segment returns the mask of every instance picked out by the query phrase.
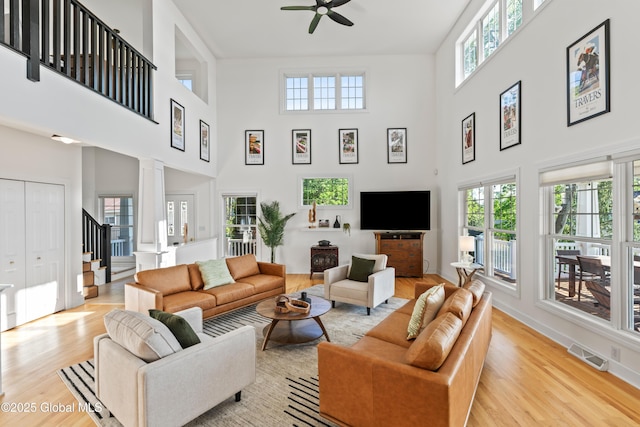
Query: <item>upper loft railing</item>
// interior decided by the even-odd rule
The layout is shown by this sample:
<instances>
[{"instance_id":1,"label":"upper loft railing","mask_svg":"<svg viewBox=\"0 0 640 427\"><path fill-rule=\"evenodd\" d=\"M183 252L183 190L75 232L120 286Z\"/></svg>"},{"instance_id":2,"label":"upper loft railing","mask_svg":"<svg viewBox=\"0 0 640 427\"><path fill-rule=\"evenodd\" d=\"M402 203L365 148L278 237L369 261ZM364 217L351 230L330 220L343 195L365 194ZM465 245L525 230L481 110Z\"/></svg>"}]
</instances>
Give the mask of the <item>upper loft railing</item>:
<instances>
[{"instance_id":1,"label":"upper loft railing","mask_svg":"<svg viewBox=\"0 0 640 427\"><path fill-rule=\"evenodd\" d=\"M27 78L34 81L39 81L39 65L41 64L54 70L131 110L153 121L153 71L157 68L134 48L118 35L118 31L110 28L80 3L75 0L0 0L0 10L4 11L7 4L9 11L0 22L0 43L5 45L27 56Z\"/></svg>"}]
</instances>

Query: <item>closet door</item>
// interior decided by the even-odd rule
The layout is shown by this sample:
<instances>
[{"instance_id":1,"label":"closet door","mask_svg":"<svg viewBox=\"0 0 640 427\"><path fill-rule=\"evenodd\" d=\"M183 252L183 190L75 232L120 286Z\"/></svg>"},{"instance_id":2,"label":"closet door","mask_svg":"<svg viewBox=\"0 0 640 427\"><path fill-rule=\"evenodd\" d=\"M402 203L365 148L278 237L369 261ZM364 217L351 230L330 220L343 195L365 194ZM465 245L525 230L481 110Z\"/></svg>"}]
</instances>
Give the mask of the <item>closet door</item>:
<instances>
[{"instance_id":1,"label":"closet door","mask_svg":"<svg viewBox=\"0 0 640 427\"><path fill-rule=\"evenodd\" d=\"M25 187L26 226L25 230L26 242L26 322L61 310L64 306L64 187L60 185L26 182Z\"/></svg>"},{"instance_id":2,"label":"closet door","mask_svg":"<svg viewBox=\"0 0 640 427\"><path fill-rule=\"evenodd\" d=\"M23 317L26 310L26 296L25 287L26 283L25 250L25 182L12 180L0 179L0 283L7 284L13 284L13 288L5 290L0 296L0 331L12 328L25 321L18 322L18 317Z\"/></svg>"}]
</instances>

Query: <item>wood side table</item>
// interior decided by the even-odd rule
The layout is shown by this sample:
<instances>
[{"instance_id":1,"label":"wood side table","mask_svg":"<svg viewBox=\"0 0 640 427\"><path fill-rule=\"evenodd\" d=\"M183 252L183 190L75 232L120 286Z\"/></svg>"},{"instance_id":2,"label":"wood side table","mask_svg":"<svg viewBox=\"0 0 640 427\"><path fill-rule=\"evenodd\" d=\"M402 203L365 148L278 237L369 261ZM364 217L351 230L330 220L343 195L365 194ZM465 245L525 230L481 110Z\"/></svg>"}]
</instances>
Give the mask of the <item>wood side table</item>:
<instances>
[{"instance_id":1,"label":"wood side table","mask_svg":"<svg viewBox=\"0 0 640 427\"><path fill-rule=\"evenodd\" d=\"M262 347L262 351L265 350L269 341L274 341L286 344L297 344L312 341L323 336L330 342L328 334L320 318L320 316L331 310L331 303L323 298L312 296L307 296L311 301L311 308L309 313L305 314L293 312L285 313L276 313L275 308L276 303L274 298L263 301L257 305L256 309L257 313L266 318L272 319L271 324L264 328L263 333L265 338Z\"/></svg>"},{"instance_id":2,"label":"wood side table","mask_svg":"<svg viewBox=\"0 0 640 427\"><path fill-rule=\"evenodd\" d=\"M310 256L310 280L315 272L324 272L326 269L338 266L339 254L337 246L329 245L324 246L316 245L311 247Z\"/></svg>"}]
</instances>

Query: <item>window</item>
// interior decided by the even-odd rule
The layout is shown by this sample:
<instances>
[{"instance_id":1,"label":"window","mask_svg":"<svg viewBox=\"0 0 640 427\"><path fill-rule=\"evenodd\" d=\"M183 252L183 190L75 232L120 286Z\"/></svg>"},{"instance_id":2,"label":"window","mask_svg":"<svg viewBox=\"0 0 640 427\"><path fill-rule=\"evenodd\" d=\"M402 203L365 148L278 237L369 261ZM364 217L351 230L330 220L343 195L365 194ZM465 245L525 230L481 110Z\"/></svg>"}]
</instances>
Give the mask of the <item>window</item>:
<instances>
[{"instance_id":1,"label":"window","mask_svg":"<svg viewBox=\"0 0 640 427\"><path fill-rule=\"evenodd\" d=\"M351 186L349 177L302 177L300 181L301 183L301 207L311 206L315 200L317 206L348 207L351 205Z\"/></svg>"},{"instance_id":2,"label":"window","mask_svg":"<svg viewBox=\"0 0 640 427\"><path fill-rule=\"evenodd\" d=\"M517 235L516 231L517 221L517 186L514 178L492 182L491 183L462 189L461 194L464 200L463 227L462 235L470 235L475 237L475 250L473 254L475 262L484 266L485 275L514 288L517 282Z\"/></svg>"},{"instance_id":3,"label":"window","mask_svg":"<svg viewBox=\"0 0 640 427\"><path fill-rule=\"evenodd\" d=\"M328 74L291 75L284 75L284 94L283 111L325 111L348 110L365 110L365 80L364 73L336 73Z\"/></svg>"},{"instance_id":4,"label":"window","mask_svg":"<svg viewBox=\"0 0 640 427\"><path fill-rule=\"evenodd\" d=\"M101 222L111 225L111 251L112 257L119 256L132 256L134 249L134 226L133 203L133 197L129 196L99 196Z\"/></svg>"},{"instance_id":5,"label":"window","mask_svg":"<svg viewBox=\"0 0 640 427\"><path fill-rule=\"evenodd\" d=\"M250 195L224 195L223 199L225 210L225 238L226 242L225 249L225 256L238 256L248 254L257 254L257 197L254 193Z\"/></svg>"},{"instance_id":6,"label":"window","mask_svg":"<svg viewBox=\"0 0 640 427\"><path fill-rule=\"evenodd\" d=\"M492 55L507 38L516 32L524 23L523 2L536 1L541 0L488 0L481 8L459 39L456 45L457 54L456 67L456 85L460 84L476 70L478 66Z\"/></svg>"}]
</instances>

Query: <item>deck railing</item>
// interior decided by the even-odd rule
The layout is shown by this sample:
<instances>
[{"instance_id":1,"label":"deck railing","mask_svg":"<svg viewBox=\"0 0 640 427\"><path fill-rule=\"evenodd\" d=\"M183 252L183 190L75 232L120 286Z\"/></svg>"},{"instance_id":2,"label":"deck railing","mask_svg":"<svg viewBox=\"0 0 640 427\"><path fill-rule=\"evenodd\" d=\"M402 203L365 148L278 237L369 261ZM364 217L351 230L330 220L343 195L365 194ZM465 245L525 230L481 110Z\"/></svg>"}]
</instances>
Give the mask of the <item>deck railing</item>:
<instances>
[{"instance_id":1,"label":"deck railing","mask_svg":"<svg viewBox=\"0 0 640 427\"><path fill-rule=\"evenodd\" d=\"M68 77L136 113L153 121L153 71L157 68L133 47L120 37L117 30L112 29L76 0L0 0L0 10L4 10L7 3L9 11L0 22L0 43L24 54L27 58L27 78L38 82L40 78L39 64L44 65Z\"/></svg>"}]
</instances>

